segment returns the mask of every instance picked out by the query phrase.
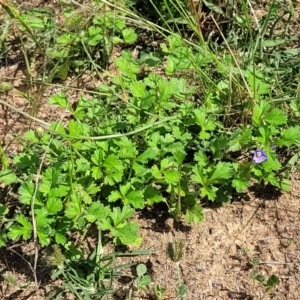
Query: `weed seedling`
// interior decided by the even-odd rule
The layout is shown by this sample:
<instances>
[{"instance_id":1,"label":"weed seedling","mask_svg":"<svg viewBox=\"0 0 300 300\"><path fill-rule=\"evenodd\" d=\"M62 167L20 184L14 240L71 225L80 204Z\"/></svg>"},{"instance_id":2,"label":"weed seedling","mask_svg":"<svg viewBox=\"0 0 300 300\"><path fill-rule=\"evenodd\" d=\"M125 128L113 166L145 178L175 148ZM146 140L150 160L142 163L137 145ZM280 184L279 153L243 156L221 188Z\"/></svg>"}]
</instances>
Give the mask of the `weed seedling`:
<instances>
[{"instance_id":1,"label":"weed seedling","mask_svg":"<svg viewBox=\"0 0 300 300\"><path fill-rule=\"evenodd\" d=\"M253 269L250 274L251 277L254 283L256 281L258 282L263 286L265 291L264 295L259 299L263 300L266 299L266 298L275 288L279 283L279 278L275 275L270 275L269 278L265 279L267 278L259 272L259 259L256 257L254 257L251 262L253 267Z\"/></svg>"},{"instance_id":2,"label":"weed seedling","mask_svg":"<svg viewBox=\"0 0 300 300\"><path fill-rule=\"evenodd\" d=\"M176 268L178 284L178 288L176 290L176 294L180 299L184 297L188 291L187 287L182 281L181 271L180 266L180 262L183 258L185 249L184 243L179 239L175 239L174 243L169 243L167 249L167 254L170 259L174 262L176 263Z\"/></svg>"},{"instance_id":3,"label":"weed seedling","mask_svg":"<svg viewBox=\"0 0 300 300\"><path fill-rule=\"evenodd\" d=\"M149 275L146 275L147 271L147 267L143 264L139 264L136 268L137 275L136 284L137 288L142 290L145 291L146 291L151 282L151 279Z\"/></svg>"}]
</instances>

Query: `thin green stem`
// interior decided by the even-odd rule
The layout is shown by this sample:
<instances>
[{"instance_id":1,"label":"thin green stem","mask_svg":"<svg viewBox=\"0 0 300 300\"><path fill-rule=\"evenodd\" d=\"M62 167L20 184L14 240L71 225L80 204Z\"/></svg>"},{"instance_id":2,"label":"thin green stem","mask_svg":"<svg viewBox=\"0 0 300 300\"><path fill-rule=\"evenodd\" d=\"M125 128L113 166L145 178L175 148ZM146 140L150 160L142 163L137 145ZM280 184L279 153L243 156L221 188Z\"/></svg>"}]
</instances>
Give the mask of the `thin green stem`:
<instances>
[{"instance_id":1,"label":"thin green stem","mask_svg":"<svg viewBox=\"0 0 300 300\"><path fill-rule=\"evenodd\" d=\"M181 274L180 267L180 262L177 262L176 265L177 276L179 285L180 287L182 284Z\"/></svg>"},{"instance_id":2,"label":"thin green stem","mask_svg":"<svg viewBox=\"0 0 300 300\"><path fill-rule=\"evenodd\" d=\"M14 19L15 19L19 21L23 26L32 38L37 45L42 54L44 54L44 51L31 29L23 19L18 9L11 5L10 6L6 0L1 0L0 3L0 4L7 12L13 20Z\"/></svg>"},{"instance_id":3,"label":"thin green stem","mask_svg":"<svg viewBox=\"0 0 300 300\"><path fill-rule=\"evenodd\" d=\"M144 126L135 130L125 133L121 133L109 135L97 136L93 137L87 136L73 136L55 131L48 128L52 125L48 123L34 117L11 105L0 99L0 104L2 104L21 114L30 119L39 123L45 127L45 130L53 134L62 136L70 139L79 140L96 140L94 141L116 138L121 138L121 137L133 135L138 133L156 126L158 126L166 122L177 118L176 116L170 117L165 118L152 124Z\"/></svg>"},{"instance_id":4,"label":"thin green stem","mask_svg":"<svg viewBox=\"0 0 300 300\"><path fill-rule=\"evenodd\" d=\"M96 264L98 265L100 263L100 259L101 259L103 254L102 239L102 230L100 229L98 229L98 240L96 252Z\"/></svg>"}]
</instances>

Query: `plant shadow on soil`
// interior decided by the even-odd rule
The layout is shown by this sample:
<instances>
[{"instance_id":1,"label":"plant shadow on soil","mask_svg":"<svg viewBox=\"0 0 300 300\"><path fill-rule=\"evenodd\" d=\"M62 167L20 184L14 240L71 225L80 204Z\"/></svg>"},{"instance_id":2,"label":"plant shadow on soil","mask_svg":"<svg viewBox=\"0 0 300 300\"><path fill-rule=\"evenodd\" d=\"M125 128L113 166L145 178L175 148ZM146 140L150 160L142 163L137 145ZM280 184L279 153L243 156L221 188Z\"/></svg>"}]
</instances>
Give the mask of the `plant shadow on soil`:
<instances>
[{"instance_id":1,"label":"plant shadow on soil","mask_svg":"<svg viewBox=\"0 0 300 300\"><path fill-rule=\"evenodd\" d=\"M149 220L151 225L149 229L153 230L154 231L163 232L167 233L173 230L187 233L191 231L191 225L185 224L185 223L181 221L176 221L175 218L172 227L169 223L168 220L173 217L169 214L167 206L165 203L158 203L153 205L153 207L149 208L147 207L140 211L138 215L138 219L141 220Z\"/></svg>"},{"instance_id":2,"label":"plant shadow on soil","mask_svg":"<svg viewBox=\"0 0 300 300\"><path fill-rule=\"evenodd\" d=\"M268 184L266 186L256 185L251 186L249 189L250 192L253 192L253 195L257 198L268 201L271 201L278 200L280 196L284 193L277 188Z\"/></svg>"},{"instance_id":3,"label":"plant shadow on soil","mask_svg":"<svg viewBox=\"0 0 300 300\"><path fill-rule=\"evenodd\" d=\"M5 288L5 276L9 274L11 276L15 279L17 283L16 286L25 287L29 282L33 283L34 281L33 271L29 265L33 266L34 262L34 244L22 242L15 246L8 247L0 249L0 289L3 297L5 292L14 286L13 284L10 288L8 284ZM46 268L45 264L38 263L37 268L37 274L38 282L39 286L44 286L51 282L50 273ZM14 291L9 291L9 298L4 298L8 300L11 299L20 299L18 298L23 292L25 288L21 288ZM36 294L34 290L25 296L27 297L21 299L31 299L30 297Z\"/></svg>"}]
</instances>

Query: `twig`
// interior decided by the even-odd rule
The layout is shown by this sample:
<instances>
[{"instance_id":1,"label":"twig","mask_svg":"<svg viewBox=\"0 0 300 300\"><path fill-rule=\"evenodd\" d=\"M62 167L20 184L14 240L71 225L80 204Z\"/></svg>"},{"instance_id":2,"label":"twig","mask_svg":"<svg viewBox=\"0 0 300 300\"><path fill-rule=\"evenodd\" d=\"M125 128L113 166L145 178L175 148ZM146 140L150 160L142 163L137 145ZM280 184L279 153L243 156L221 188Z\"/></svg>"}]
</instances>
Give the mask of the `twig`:
<instances>
[{"instance_id":1,"label":"twig","mask_svg":"<svg viewBox=\"0 0 300 300\"><path fill-rule=\"evenodd\" d=\"M50 127L50 124L44 121L34 117L23 111L22 110L15 107L4 101L0 99L0 104L1 104L8 107L14 111L15 111L20 114L31 120L39 123L45 127Z\"/></svg>"},{"instance_id":2,"label":"twig","mask_svg":"<svg viewBox=\"0 0 300 300\"><path fill-rule=\"evenodd\" d=\"M277 265L285 265L294 264L292 263L281 262L273 261L263 261L265 262L261 262L257 263L260 265L264 264Z\"/></svg>"},{"instance_id":3,"label":"twig","mask_svg":"<svg viewBox=\"0 0 300 300\"><path fill-rule=\"evenodd\" d=\"M8 247L7 249L12 252L18 256L24 261L28 264L32 272L34 272L34 269L29 261L28 261L19 253L13 249L11 248L13 247Z\"/></svg>"},{"instance_id":4,"label":"twig","mask_svg":"<svg viewBox=\"0 0 300 300\"><path fill-rule=\"evenodd\" d=\"M45 159L46 153L46 151L45 151L42 157L37 174L37 176L35 176L35 187L33 195L31 201L31 212L32 216L33 232L34 246L35 250L34 261L33 273L36 287L37 290L38 288L38 283L36 271L37 267L38 255L38 242L37 231L36 220L34 210L35 200L37 192L40 175L42 170L42 166Z\"/></svg>"},{"instance_id":5,"label":"twig","mask_svg":"<svg viewBox=\"0 0 300 300\"><path fill-rule=\"evenodd\" d=\"M190 7L191 11L194 15L196 22L196 23L199 33L200 36L202 41L203 41L203 37L202 33L201 24L198 12L195 5L194 0L188 0Z\"/></svg>"}]
</instances>

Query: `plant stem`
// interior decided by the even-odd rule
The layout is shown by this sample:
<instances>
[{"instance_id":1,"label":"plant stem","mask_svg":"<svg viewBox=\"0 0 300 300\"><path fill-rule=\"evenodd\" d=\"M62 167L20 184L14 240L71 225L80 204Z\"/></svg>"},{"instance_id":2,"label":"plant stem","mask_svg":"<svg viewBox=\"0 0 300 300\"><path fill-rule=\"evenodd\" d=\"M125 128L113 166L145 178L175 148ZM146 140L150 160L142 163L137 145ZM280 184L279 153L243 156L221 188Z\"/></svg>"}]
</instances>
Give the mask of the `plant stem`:
<instances>
[{"instance_id":1,"label":"plant stem","mask_svg":"<svg viewBox=\"0 0 300 300\"><path fill-rule=\"evenodd\" d=\"M96 264L98 265L100 262L100 258L101 258L103 254L102 241L102 230L100 229L98 229L98 240L96 252Z\"/></svg>"},{"instance_id":2,"label":"plant stem","mask_svg":"<svg viewBox=\"0 0 300 300\"><path fill-rule=\"evenodd\" d=\"M176 209L177 217L181 217L182 213L181 198L181 186L180 181L181 183L181 178L179 177L178 189L177 200L177 207ZM178 168L179 176L180 176L181 167L180 169L180 167Z\"/></svg>"},{"instance_id":3,"label":"plant stem","mask_svg":"<svg viewBox=\"0 0 300 300\"><path fill-rule=\"evenodd\" d=\"M176 265L177 276L179 285L180 287L182 284L181 275L180 266L180 262L177 262Z\"/></svg>"}]
</instances>

